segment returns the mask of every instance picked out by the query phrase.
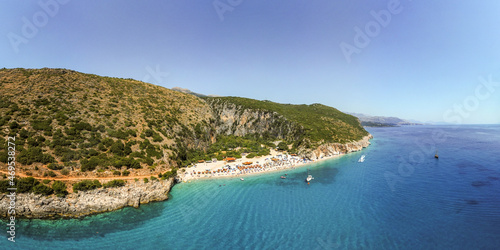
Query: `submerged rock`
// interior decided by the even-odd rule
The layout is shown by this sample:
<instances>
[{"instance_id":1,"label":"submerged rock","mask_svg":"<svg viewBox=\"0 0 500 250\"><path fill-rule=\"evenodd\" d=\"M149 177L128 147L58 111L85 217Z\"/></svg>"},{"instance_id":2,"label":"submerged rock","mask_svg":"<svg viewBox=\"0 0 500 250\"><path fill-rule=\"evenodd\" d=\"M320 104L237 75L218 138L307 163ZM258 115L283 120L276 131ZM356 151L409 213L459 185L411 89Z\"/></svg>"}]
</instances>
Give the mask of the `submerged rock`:
<instances>
[{"instance_id":1,"label":"submerged rock","mask_svg":"<svg viewBox=\"0 0 500 250\"><path fill-rule=\"evenodd\" d=\"M477 187L486 186L484 185L490 184L488 182L480 181L473 181L471 184L472 186Z\"/></svg>"}]
</instances>

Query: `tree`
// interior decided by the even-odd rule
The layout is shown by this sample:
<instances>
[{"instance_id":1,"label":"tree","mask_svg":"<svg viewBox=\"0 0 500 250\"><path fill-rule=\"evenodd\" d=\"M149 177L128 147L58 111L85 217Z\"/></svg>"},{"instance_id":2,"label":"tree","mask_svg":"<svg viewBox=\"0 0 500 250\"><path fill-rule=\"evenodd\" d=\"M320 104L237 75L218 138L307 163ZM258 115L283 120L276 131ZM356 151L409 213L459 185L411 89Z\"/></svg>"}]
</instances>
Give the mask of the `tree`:
<instances>
[{"instance_id":1,"label":"tree","mask_svg":"<svg viewBox=\"0 0 500 250\"><path fill-rule=\"evenodd\" d=\"M58 176L52 171L47 171L49 172L45 172L44 174L45 178L47 176L54 177Z\"/></svg>"},{"instance_id":2,"label":"tree","mask_svg":"<svg viewBox=\"0 0 500 250\"><path fill-rule=\"evenodd\" d=\"M286 142L282 141L278 144L278 150L285 151L283 150L288 150L288 146Z\"/></svg>"},{"instance_id":3,"label":"tree","mask_svg":"<svg viewBox=\"0 0 500 250\"><path fill-rule=\"evenodd\" d=\"M113 143L110 149L111 152L116 155L120 156L124 156L125 154L124 150L125 148L124 144L120 141L115 141L117 142Z\"/></svg>"},{"instance_id":4,"label":"tree","mask_svg":"<svg viewBox=\"0 0 500 250\"><path fill-rule=\"evenodd\" d=\"M76 183L73 184L73 190L74 192L91 190L94 189L102 187L101 183L97 180L91 181L93 180L83 180L83 181Z\"/></svg>"},{"instance_id":5,"label":"tree","mask_svg":"<svg viewBox=\"0 0 500 250\"><path fill-rule=\"evenodd\" d=\"M39 184L33 187L33 191L35 194L39 194L48 195L52 194L54 191L53 189L41 183L39 183Z\"/></svg>"},{"instance_id":6,"label":"tree","mask_svg":"<svg viewBox=\"0 0 500 250\"><path fill-rule=\"evenodd\" d=\"M45 164L49 163L54 162L55 158L48 154L44 154L41 148L39 147L32 147L26 150L22 150L19 154L17 158L18 162L26 165L30 165L35 162L40 162Z\"/></svg>"},{"instance_id":7,"label":"tree","mask_svg":"<svg viewBox=\"0 0 500 250\"><path fill-rule=\"evenodd\" d=\"M47 167L52 170L59 170L63 169L63 166L55 163L50 163Z\"/></svg>"},{"instance_id":8,"label":"tree","mask_svg":"<svg viewBox=\"0 0 500 250\"><path fill-rule=\"evenodd\" d=\"M24 178L21 178L16 181L16 186L18 194L19 193L27 193L32 192L34 187L40 183L39 181L32 177L28 177Z\"/></svg>"},{"instance_id":9,"label":"tree","mask_svg":"<svg viewBox=\"0 0 500 250\"><path fill-rule=\"evenodd\" d=\"M64 175L68 175L69 174L69 170L65 168L61 170L61 174Z\"/></svg>"},{"instance_id":10,"label":"tree","mask_svg":"<svg viewBox=\"0 0 500 250\"><path fill-rule=\"evenodd\" d=\"M52 188L57 196L59 197L63 197L67 195L68 193L67 189L66 184L60 181L54 181L53 185L52 183Z\"/></svg>"},{"instance_id":11,"label":"tree","mask_svg":"<svg viewBox=\"0 0 500 250\"><path fill-rule=\"evenodd\" d=\"M105 188L120 187L125 186L125 181L123 180L112 180L108 182L103 185Z\"/></svg>"}]
</instances>

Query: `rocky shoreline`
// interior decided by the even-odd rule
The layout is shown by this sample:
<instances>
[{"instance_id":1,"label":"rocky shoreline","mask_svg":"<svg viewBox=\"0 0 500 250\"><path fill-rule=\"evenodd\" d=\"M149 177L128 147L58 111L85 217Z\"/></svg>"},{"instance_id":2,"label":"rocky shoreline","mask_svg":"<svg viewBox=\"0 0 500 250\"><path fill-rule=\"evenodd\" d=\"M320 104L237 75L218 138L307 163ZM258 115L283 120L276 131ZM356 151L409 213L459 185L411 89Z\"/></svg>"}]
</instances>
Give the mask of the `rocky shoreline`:
<instances>
[{"instance_id":1,"label":"rocky shoreline","mask_svg":"<svg viewBox=\"0 0 500 250\"><path fill-rule=\"evenodd\" d=\"M322 144L313 150L309 150L305 152L301 152L298 154L311 160L315 160L320 159L324 157L332 156L342 154L347 154L352 152L359 151L367 147L371 144L369 140L374 137L370 134L366 135L361 140L344 144L338 143L328 143Z\"/></svg>"},{"instance_id":2,"label":"rocky shoreline","mask_svg":"<svg viewBox=\"0 0 500 250\"><path fill-rule=\"evenodd\" d=\"M102 188L94 190L69 194L65 198L60 198L53 195L49 196L37 195L32 193L28 194L24 193L16 194L15 218L37 218L41 219L72 218L84 217L84 216L117 210L129 206L138 207L142 204L157 201L163 201L168 199L168 193L175 183L174 177L166 180L151 181L147 183L140 181L134 183L130 183L123 187L115 188ZM302 156L314 161L326 157L359 151L370 145L369 140L374 137L370 134L358 141L344 144L336 143L326 143L319 146L315 149L300 153ZM0 217L8 218L10 198L7 194L0 194Z\"/></svg>"},{"instance_id":3,"label":"rocky shoreline","mask_svg":"<svg viewBox=\"0 0 500 250\"><path fill-rule=\"evenodd\" d=\"M16 195L15 213L16 218L38 218L42 219L61 218L75 218L89 215L117 210L129 206L138 207L143 204L155 201L163 201L168 199L168 193L175 182L174 177L166 180L151 181L147 183L140 181L128 184L124 187L99 189L88 191L69 194L64 198L60 198L53 195L49 196L22 193ZM11 216L8 214L10 199L6 194L0 194L0 217L6 218Z\"/></svg>"}]
</instances>

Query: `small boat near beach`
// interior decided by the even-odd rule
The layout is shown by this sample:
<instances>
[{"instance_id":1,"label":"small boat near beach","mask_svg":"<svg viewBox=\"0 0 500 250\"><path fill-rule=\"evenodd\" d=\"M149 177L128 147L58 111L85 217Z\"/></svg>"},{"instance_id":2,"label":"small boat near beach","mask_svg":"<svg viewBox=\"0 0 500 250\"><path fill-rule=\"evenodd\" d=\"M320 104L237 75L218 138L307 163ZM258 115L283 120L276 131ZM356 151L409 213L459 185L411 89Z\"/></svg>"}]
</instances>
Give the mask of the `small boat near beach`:
<instances>
[{"instance_id":1,"label":"small boat near beach","mask_svg":"<svg viewBox=\"0 0 500 250\"><path fill-rule=\"evenodd\" d=\"M239 179L242 181L244 181L244 179L242 178Z\"/></svg>"},{"instance_id":2,"label":"small boat near beach","mask_svg":"<svg viewBox=\"0 0 500 250\"><path fill-rule=\"evenodd\" d=\"M361 163L364 162L365 158L365 155L362 155L358 161L359 162Z\"/></svg>"},{"instance_id":3,"label":"small boat near beach","mask_svg":"<svg viewBox=\"0 0 500 250\"><path fill-rule=\"evenodd\" d=\"M314 177L311 177L313 176L309 174L309 168L307 173L308 173L307 179L306 177L306 182L309 184L310 181L314 179Z\"/></svg>"},{"instance_id":4,"label":"small boat near beach","mask_svg":"<svg viewBox=\"0 0 500 250\"><path fill-rule=\"evenodd\" d=\"M279 177L282 179L286 179L286 177L284 176Z\"/></svg>"}]
</instances>

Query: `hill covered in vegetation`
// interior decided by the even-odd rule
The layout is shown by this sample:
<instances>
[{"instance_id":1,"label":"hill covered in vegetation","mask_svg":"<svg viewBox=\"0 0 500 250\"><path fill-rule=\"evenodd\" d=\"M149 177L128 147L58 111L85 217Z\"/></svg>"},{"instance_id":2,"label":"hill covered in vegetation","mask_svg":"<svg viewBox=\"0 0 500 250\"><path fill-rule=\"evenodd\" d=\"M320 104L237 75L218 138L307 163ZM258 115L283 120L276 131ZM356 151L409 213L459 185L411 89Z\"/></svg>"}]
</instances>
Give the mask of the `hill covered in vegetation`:
<instances>
[{"instance_id":1,"label":"hill covered in vegetation","mask_svg":"<svg viewBox=\"0 0 500 250\"><path fill-rule=\"evenodd\" d=\"M19 170L33 177L49 177L72 176L87 177L160 175L199 160L229 157L241 157L241 153L250 153L254 155L266 155L275 141L284 141L291 151L302 152L306 149L313 149L323 143L346 143L359 140L368 134L362 127L357 118L321 104L303 105L282 104L235 97L198 97L131 79L110 78L63 69L45 69L0 69L0 162L1 170L6 171L7 153L6 136L16 136L16 158Z\"/></svg>"},{"instance_id":2,"label":"hill covered in vegetation","mask_svg":"<svg viewBox=\"0 0 500 250\"><path fill-rule=\"evenodd\" d=\"M261 101L252 99L237 97L206 97L205 99L213 106L215 111L220 115L228 105L234 106L238 112L243 113L246 109L260 114L256 119L266 115L270 116L275 115L279 116L276 123L271 125L272 128L285 129L282 125L289 124L288 128L292 130L285 133L291 135L281 139L299 142L309 141L314 143L319 142L323 143L328 142L341 143L345 143L359 140L369 134L363 128L357 118L351 115L345 114L334 108L320 104L303 105L283 104L267 101ZM280 132L276 132L272 135L279 137Z\"/></svg>"}]
</instances>

